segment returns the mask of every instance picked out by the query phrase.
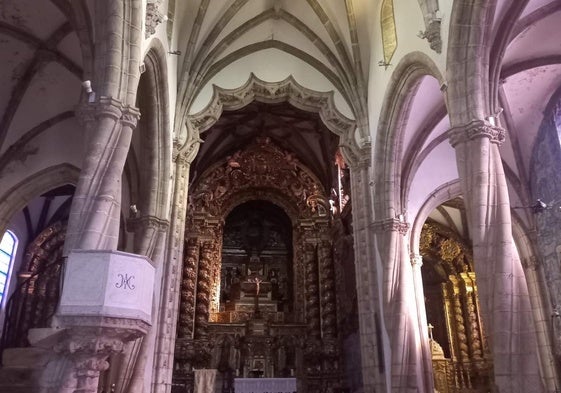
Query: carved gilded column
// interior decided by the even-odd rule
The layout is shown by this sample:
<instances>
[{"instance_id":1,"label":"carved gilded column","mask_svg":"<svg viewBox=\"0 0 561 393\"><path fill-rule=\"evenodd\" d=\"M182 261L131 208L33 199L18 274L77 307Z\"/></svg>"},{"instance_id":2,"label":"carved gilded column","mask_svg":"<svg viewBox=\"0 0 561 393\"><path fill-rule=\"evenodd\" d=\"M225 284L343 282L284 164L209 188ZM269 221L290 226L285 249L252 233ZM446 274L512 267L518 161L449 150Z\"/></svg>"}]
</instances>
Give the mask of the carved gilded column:
<instances>
[{"instance_id":1,"label":"carved gilded column","mask_svg":"<svg viewBox=\"0 0 561 393\"><path fill-rule=\"evenodd\" d=\"M335 274L334 269L331 242L324 240L320 242L318 249L318 255L320 270L321 294L321 301L322 337L325 339L332 339L336 337L337 333L336 305L335 290Z\"/></svg>"},{"instance_id":2,"label":"carved gilded column","mask_svg":"<svg viewBox=\"0 0 561 393\"><path fill-rule=\"evenodd\" d=\"M180 313L178 327L178 338L192 338L194 330L195 306L195 299L197 276L197 267L199 259L199 244L196 238L187 239L185 252L186 256L184 261L181 288Z\"/></svg>"},{"instance_id":3,"label":"carved gilded column","mask_svg":"<svg viewBox=\"0 0 561 393\"><path fill-rule=\"evenodd\" d=\"M213 241L205 240L201 246L199 263L198 267L197 286L195 316L195 338L206 338L208 334L207 325L208 327L211 289L211 271L213 258L214 246Z\"/></svg>"},{"instance_id":4,"label":"carved gilded column","mask_svg":"<svg viewBox=\"0 0 561 393\"><path fill-rule=\"evenodd\" d=\"M306 312L306 317L308 326L311 336L319 337L321 333L320 308L318 276L318 268L316 256L317 254L317 250L315 245L311 243L305 243L304 248L304 260L306 276L305 280Z\"/></svg>"},{"instance_id":5,"label":"carved gilded column","mask_svg":"<svg viewBox=\"0 0 561 393\"><path fill-rule=\"evenodd\" d=\"M458 350L457 356L459 361L463 363L469 362L469 349L464 317L463 316L463 309L461 299L461 294L458 279L454 276L450 276L452 300L452 312L453 326L455 334L454 336Z\"/></svg>"},{"instance_id":6,"label":"carved gilded column","mask_svg":"<svg viewBox=\"0 0 561 393\"><path fill-rule=\"evenodd\" d=\"M215 231L216 234L214 240L214 244L211 263L210 298L210 313L215 313L219 312L220 300L221 269L221 261L222 239L222 231L217 228Z\"/></svg>"},{"instance_id":7,"label":"carved gilded column","mask_svg":"<svg viewBox=\"0 0 561 393\"><path fill-rule=\"evenodd\" d=\"M462 295L465 301L464 305L468 331L470 358L475 362L474 366L480 369L483 365L483 358L484 360L481 337L481 332L475 300L476 295L475 292L475 283L473 274L465 273L460 273L463 282L462 289Z\"/></svg>"}]
</instances>

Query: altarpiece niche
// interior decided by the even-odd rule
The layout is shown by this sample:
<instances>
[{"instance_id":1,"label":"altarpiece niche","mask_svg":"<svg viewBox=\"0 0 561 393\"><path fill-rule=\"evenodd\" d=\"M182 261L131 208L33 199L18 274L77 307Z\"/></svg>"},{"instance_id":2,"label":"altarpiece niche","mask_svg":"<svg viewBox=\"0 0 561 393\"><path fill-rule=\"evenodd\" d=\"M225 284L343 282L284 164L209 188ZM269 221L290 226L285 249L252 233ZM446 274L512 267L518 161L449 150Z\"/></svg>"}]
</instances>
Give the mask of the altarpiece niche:
<instances>
[{"instance_id":1,"label":"altarpiece niche","mask_svg":"<svg viewBox=\"0 0 561 393\"><path fill-rule=\"evenodd\" d=\"M311 392L341 389L344 372L337 299L338 279L341 273L336 260L342 255L353 255L334 250L334 211L329 189L295 155L280 147L269 137L256 137L252 142L207 169L193 186L189 201L175 358L174 384L178 392L192 389L194 368L218 368L218 383L223 392L233 392L233 378L266 378L295 377L298 381L298 391Z\"/></svg>"}]
</instances>

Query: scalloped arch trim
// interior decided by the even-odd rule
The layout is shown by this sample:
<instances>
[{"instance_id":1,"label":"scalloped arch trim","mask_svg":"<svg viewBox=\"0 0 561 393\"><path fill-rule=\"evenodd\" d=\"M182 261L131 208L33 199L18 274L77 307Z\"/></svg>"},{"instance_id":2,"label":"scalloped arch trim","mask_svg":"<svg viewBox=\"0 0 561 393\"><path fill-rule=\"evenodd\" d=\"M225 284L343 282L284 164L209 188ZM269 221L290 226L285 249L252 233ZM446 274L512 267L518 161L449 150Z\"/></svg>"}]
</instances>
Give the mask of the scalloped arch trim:
<instances>
[{"instance_id":1,"label":"scalloped arch trim","mask_svg":"<svg viewBox=\"0 0 561 393\"><path fill-rule=\"evenodd\" d=\"M254 101L269 103L287 102L299 109L310 112L318 113L327 128L344 140L356 130L356 122L346 117L336 108L333 97L333 91L327 92L318 92L304 87L297 83L292 76L278 82L267 82L258 78L252 73L246 83L237 89L225 89L214 85L212 101L198 113L188 116L188 127L199 132L204 132L217 122L224 110L232 111L240 109Z\"/></svg>"}]
</instances>

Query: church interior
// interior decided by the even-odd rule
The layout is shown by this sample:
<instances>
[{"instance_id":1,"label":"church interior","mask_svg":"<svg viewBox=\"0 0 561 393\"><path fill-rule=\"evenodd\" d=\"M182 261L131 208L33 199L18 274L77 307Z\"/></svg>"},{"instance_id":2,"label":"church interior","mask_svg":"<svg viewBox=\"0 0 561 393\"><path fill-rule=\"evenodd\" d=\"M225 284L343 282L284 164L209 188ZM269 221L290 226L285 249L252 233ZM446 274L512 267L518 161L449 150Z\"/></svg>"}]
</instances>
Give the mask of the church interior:
<instances>
[{"instance_id":1,"label":"church interior","mask_svg":"<svg viewBox=\"0 0 561 393\"><path fill-rule=\"evenodd\" d=\"M117 0L1 0L0 13L0 393L557 393L561 392L561 0Z\"/></svg>"}]
</instances>

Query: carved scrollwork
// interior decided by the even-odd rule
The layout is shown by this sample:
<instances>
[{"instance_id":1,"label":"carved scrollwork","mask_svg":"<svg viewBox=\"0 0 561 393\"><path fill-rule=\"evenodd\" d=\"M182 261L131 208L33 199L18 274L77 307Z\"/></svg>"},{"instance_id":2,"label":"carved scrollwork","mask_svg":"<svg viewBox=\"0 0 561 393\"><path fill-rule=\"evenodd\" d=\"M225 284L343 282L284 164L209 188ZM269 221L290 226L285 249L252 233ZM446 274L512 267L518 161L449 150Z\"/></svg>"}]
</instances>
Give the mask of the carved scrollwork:
<instances>
[{"instance_id":1,"label":"carved scrollwork","mask_svg":"<svg viewBox=\"0 0 561 393\"><path fill-rule=\"evenodd\" d=\"M207 213L215 217L222 217L224 209L233 195L239 194L247 190L272 189L280 191L293 205L298 207L302 217L310 217L320 213L319 206L326 204L327 198L321 190L321 183L293 154L283 150L271 142L270 138L257 138L255 142L242 151L237 152L217 166L210 169L202 178L201 182L197 184L192 194L193 211L200 213ZM313 202L307 197L314 196Z\"/></svg>"}]
</instances>

